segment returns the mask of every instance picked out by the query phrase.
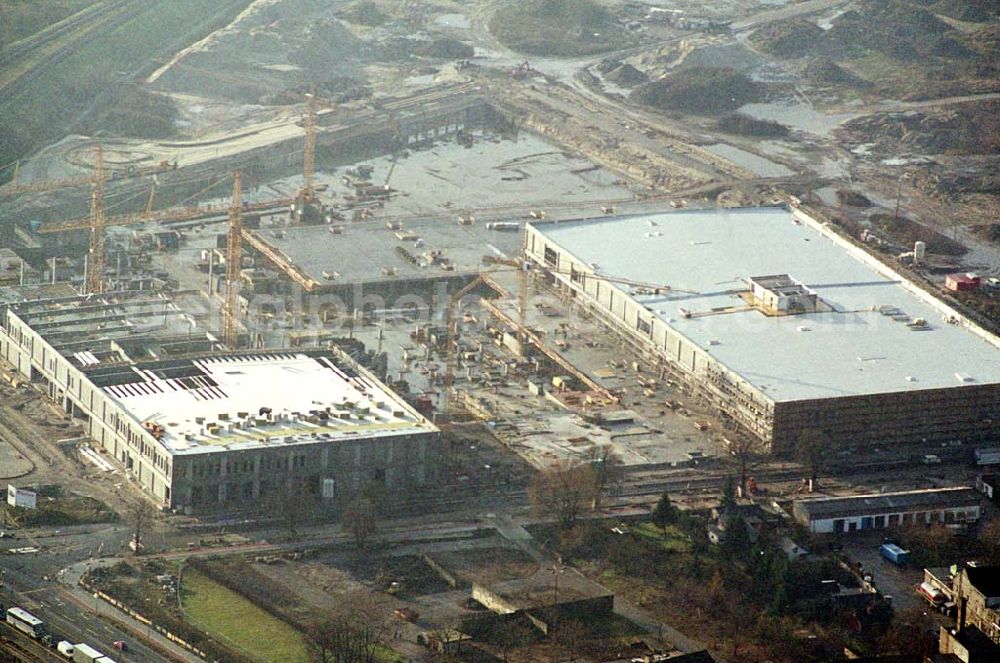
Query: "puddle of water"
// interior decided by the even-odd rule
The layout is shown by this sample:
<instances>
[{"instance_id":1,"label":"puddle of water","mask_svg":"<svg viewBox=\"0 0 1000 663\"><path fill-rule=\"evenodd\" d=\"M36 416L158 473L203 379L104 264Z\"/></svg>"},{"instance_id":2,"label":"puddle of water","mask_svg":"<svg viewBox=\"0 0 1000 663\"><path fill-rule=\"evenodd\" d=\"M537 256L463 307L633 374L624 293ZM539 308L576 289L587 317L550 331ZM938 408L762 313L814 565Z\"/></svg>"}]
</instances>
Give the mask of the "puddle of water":
<instances>
[{"instance_id":1,"label":"puddle of water","mask_svg":"<svg viewBox=\"0 0 1000 663\"><path fill-rule=\"evenodd\" d=\"M706 150L724 158L750 171L758 177L784 177L794 175L793 171L783 165L775 163L764 158L732 146L725 144L715 144L704 147Z\"/></svg>"},{"instance_id":2,"label":"puddle of water","mask_svg":"<svg viewBox=\"0 0 1000 663\"><path fill-rule=\"evenodd\" d=\"M457 13L441 15L434 20L435 24L445 27L467 30L471 28L471 23L465 15Z\"/></svg>"},{"instance_id":3,"label":"puddle of water","mask_svg":"<svg viewBox=\"0 0 1000 663\"><path fill-rule=\"evenodd\" d=\"M767 103L753 103L742 106L738 111L758 119L775 121L797 130L822 136L827 136L842 123L859 116L859 114L845 113L835 113L827 114L816 110L811 106L801 103L788 103L771 102Z\"/></svg>"}]
</instances>

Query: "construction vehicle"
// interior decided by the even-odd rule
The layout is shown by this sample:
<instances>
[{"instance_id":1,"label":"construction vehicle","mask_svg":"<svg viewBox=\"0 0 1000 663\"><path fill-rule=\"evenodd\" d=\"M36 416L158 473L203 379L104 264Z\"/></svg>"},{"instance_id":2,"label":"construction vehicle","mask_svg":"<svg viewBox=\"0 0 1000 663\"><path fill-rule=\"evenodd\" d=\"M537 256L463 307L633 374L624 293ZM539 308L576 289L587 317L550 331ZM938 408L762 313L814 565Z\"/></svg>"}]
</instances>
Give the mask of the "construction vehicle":
<instances>
[{"instance_id":1,"label":"construction vehicle","mask_svg":"<svg viewBox=\"0 0 1000 663\"><path fill-rule=\"evenodd\" d=\"M510 77L516 80L523 79L534 71L527 60L525 60L510 70Z\"/></svg>"},{"instance_id":2,"label":"construction vehicle","mask_svg":"<svg viewBox=\"0 0 1000 663\"><path fill-rule=\"evenodd\" d=\"M930 583L925 581L915 586L915 593L917 594L933 607L937 608L947 601L947 596L939 589Z\"/></svg>"}]
</instances>

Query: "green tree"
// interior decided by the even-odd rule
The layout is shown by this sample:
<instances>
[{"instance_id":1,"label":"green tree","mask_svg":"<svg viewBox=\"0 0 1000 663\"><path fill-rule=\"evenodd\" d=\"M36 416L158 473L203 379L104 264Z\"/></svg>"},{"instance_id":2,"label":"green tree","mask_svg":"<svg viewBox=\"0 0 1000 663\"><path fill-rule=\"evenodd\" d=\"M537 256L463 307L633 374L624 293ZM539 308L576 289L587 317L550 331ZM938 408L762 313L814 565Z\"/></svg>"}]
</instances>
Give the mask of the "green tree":
<instances>
[{"instance_id":1,"label":"green tree","mask_svg":"<svg viewBox=\"0 0 1000 663\"><path fill-rule=\"evenodd\" d=\"M723 486L722 501L722 509L726 511L732 508L735 504L736 491L734 479L732 475L727 475Z\"/></svg>"},{"instance_id":2,"label":"green tree","mask_svg":"<svg viewBox=\"0 0 1000 663\"><path fill-rule=\"evenodd\" d=\"M668 492L664 491L661 495L652 513L652 522L663 530L665 535L668 526L676 523L678 519L678 509L672 503Z\"/></svg>"},{"instance_id":3,"label":"green tree","mask_svg":"<svg viewBox=\"0 0 1000 663\"><path fill-rule=\"evenodd\" d=\"M735 561L746 561L749 557L752 546L746 522L741 516L736 516L728 519L725 528L725 536L722 542L722 550L726 556Z\"/></svg>"}]
</instances>

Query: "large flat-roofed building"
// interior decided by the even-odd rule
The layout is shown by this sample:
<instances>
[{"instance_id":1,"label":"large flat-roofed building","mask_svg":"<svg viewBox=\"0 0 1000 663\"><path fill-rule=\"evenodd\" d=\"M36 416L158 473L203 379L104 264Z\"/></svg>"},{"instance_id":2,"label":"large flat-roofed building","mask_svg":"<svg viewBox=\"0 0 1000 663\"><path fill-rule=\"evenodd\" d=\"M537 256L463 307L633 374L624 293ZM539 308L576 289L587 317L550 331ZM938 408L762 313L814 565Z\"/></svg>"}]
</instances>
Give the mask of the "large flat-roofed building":
<instances>
[{"instance_id":1,"label":"large flat-roofed building","mask_svg":"<svg viewBox=\"0 0 1000 663\"><path fill-rule=\"evenodd\" d=\"M843 533L876 529L892 529L921 524L942 523L948 525L964 525L977 521L982 513L978 494L970 487L939 488L887 493L796 500L793 505L793 514L796 520L814 533Z\"/></svg>"},{"instance_id":2,"label":"large flat-roofed building","mask_svg":"<svg viewBox=\"0 0 1000 663\"><path fill-rule=\"evenodd\" d=\"M526 228L527 257L550 274L554 283L647 357L653 366L670 370L713 406L727 424L757 436L778 451L790 451L807 436L819 437L832 445L994 439L1000 416L1000 340L862 250L799 210L756 208L669 212L566 222L533 222Z\"/></svg>"},{"instance_id":3,"label":"large flat-roofed building","mask_svg":"<svg viewBox=\"0 0 1000 663\"><path fill-rule=\"evenodd\" d=\"M299 226L282 229L278 232L262 230L255 235L258 243L283 256L307 279L314 285L311 291L319 294L334 293L354 293L362 284L365 291L384 293L419 301L413 294L420 286L440 282L467 282L482 270L483 256L517 256L522 246L519 222L459 224L453 216L447 219L427 217L383 222L369 221L338 226Z\"/></svg>"},{"instance_id":4,"label":"large flat-roofed building","mask_svg":"<svg viewBox=\"0 0 1000 663\"><path fill-rule=\"evenodd\" d=\"M97 447L165 507L203 511L225 508L251 508L255 502L288 492L328 499L350 495L377 483L391 492L427 484L438 440L437 429L367 371L334 349L222 351L211 335L193 333L194 321L166 296L147 292L117 292L104 295L70 296L0 304L0 355L35 383L43 385L51 398L80 420Z\"/></svg>"}]
</instances>

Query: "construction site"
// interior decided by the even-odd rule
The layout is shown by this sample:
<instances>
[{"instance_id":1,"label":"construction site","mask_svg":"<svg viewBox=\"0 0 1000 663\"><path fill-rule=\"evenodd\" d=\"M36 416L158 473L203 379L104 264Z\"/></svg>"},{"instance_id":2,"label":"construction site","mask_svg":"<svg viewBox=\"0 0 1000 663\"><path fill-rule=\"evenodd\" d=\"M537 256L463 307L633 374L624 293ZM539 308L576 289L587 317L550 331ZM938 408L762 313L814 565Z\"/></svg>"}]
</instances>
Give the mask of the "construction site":
<instances>
[{"instance_id":1,"label":"construction site","mask_svg":"<svg viewBox=\"0 0 1000 663\"><path fill-rule=\"evenodd\" d=\"M0 371L8 428L0 420L0 461L23 486L65 482L77 494L126 509L136 495L153 504L166 525L124 545L211 551L209 532L241 561L194 564L207 579L250 577L306 599L309 611L282 602L271 616L306 634L321 611L356 591L374 604L389 595L400 625L392 648L415 661L424 649L455 653L473 639L490 645L460 660L508 660L493 623L522 623L533 635L518 661L561 660L546 648L562 615L602 614L650 660L699 651L695 643L620 601L647 607L644 591L583 550L612 548L666 491L704 526L724 491L775 509L829 473L828 497L933 487L970 472L962 464L973 448L996 442L1000 410L1000 253L986 131L932 146L920 128L974 115L998 96L981 69L962 68L963 84L918 96L898 78L876 77L876 55L826 45L880 10L867 0L664 2L552 1L418 3L231 0L201 11L198 28L128 0L104 0L0 52L0 111L15 110L56 81L87 43L112 51L123 25L135 31L135 49L156 17L185 37L119 63L108 92L53 109L53 127L31 124L35 143L0 168ZM535 504L538 479L582 467L615 474L586 500L587 519L605 519L587 539L571 540L559 509ZM690 537L679 522L634 535L693 558L691 576L705 585L700 549L725 537ZM976 51L992 43L973 22L943 15L936 33ZM215 635L207 649L195 639L181 660L222 660L242 647ZM625 640L603 635L585 660L629 660ZM296 543L307 520L323 540L304 562ZM167 597L167 584L143 571L113 582L146 584ZM563 568L560 546L587 560L575 569ZM930 478L922 470L943 458L948 467ZM374 519L399 519L376 536ZM46 437L45 456L24 441ZM365 550L371 537L384 537L385 549ZM239 545L262 546L251 563Z\"/></svg>"},{"instance_id":2,"label":"construction site","mask_svg":"<svg viewBox=\"0 0 1000 663\"><path fill-rule=\"evenodd\" d=\"M207 66L210 59L238 60L243 36L269 15L277 32L297 24L287 3L253 3L229 27L178 53L146 77L145 85L179 104L181 134L168 140L71 136L40 152L0 189L10 213L9 241L19 253L18 283L66 283L87 297L136 292L157 301L192 299L196 309L176 308L193 334L211 339L206 350L265 352L288 347L322 349L341 337L364 339L389 382L400 382L427 417L444 422L471 416L526 429L506 438L538 467L568 451L547 449L548 437L576 439L570 458L592 447L586 421L617 421L630 432L611 436L632 464L657 466L725 452L733 437L748 435L788 455L808 436L819 436L832 447L861 442L866 431L888 441L975 440L989 435L996 413L995 335L910 280L941 257L910 258L898 273L822 224L824 211L799 209L802 184L831 169L825 156L811 175L746 152L744 143L690 140L650 113L633 109L617 120L620 102L563 77L555 63L459 58L422 79L397 60L383 83L410 70L406 84L324 97L330 85L302 85L303 70L273 66L270 84L235 68ZM798 273L778 260L739 267L732 262L757 236L754 220L762 214L792 233L792 218L812 247L840 246L862 272ZM680 271L615 262L602 251L560 252L558 239L578 227L606 231L596 243L632 255L644 249L678 267L658 246L701 245L731 270L710 274L700 262ZM600 333L636 353L630 367L580 353L569 339L594 317ZM711 212L674 213L676 208L778 204L786 209L730 216L714 231ZM755 353L754 365L741 366L754 333L773 340L774 325L792 330L778 355ZM638 376L640 393L661 407L639 415L615 381L628 371ZM826 342L849 337L835 364L820 369L808 351L820 335ZM117 311L118 335L160 336L170 328L139 332L128 311ZM912 357L933 356L940 366L894 360L878 349L890 345ZM523 414L536 410L556 435L535 435ZM909 401L931 393L940 404L913 418ZM465 23L441 19L430 33L458 35ZM770 274L789 274L776 291L753 280ZM705 279L743 284L705 296ZM661 31L690 29L648 17L644 24ZM779 253L797 239L775 234L768 246ZM660 395L660 388L691 399L686 406ZM642 244L625 229L648 224ZM701 240L687 225L722 234ZM106 322L93 333L106 345Z\"/></svg>"}]
</instances>

